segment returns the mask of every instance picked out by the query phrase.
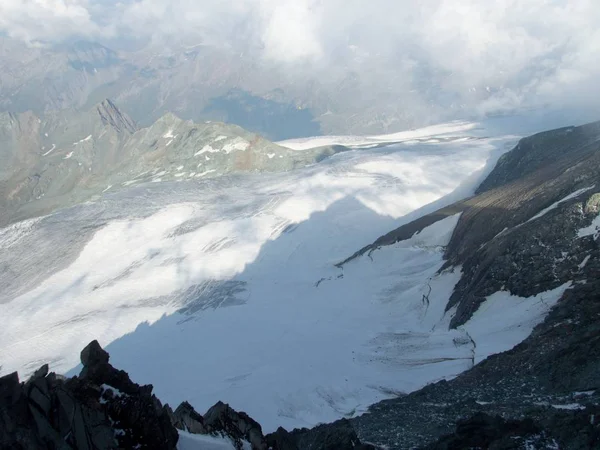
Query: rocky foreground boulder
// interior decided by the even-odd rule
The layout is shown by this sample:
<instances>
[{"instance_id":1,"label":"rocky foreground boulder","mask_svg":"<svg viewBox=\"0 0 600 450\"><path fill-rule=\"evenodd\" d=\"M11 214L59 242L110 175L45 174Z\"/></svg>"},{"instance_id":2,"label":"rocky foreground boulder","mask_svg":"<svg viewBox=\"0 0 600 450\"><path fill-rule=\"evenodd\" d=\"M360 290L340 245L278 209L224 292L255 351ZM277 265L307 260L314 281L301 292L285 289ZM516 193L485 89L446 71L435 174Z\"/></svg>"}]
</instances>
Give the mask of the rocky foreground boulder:
<instances>
[{"instance_id":1,"label":"rocky foreground boulder","mask_svg":"<svg viewBox=\"0 0 600 450\"><path fill-rule=\"evenodd\" d=\"M47 364L38 369L28 381L21 382L16 372L0 378L0 449L36 450L41 449L72 449L93 450L118 449L176 449L179 437L178 429L189 433L219 436L230 440L233 447L240 450L249 446L254 450L299 450L298 439L282 428L272 434L265 436L260 425L245 413L236 411L226 404L219 401L202 416L189 403L184 402L173 411L169 405L163 405L153 393L152 385L137 385L125 371L114 368L109 361L109 355L95 340L81 351L82 369L78 377L66 378L50 372ZM334 426L309 439L306 448L323 450L364 448L352 427L345 423L341 426Z\"/></svg>"}]
</instances>

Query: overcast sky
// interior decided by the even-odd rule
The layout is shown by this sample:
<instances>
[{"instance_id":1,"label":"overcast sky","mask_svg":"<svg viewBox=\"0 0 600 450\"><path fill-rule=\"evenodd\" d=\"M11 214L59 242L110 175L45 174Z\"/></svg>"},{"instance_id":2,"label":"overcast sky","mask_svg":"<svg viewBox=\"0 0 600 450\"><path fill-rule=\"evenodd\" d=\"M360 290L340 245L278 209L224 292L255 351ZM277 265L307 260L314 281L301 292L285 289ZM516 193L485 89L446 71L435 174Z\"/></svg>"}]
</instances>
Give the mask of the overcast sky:
<instances>
[{"instance_id":1,"label":"overcast sky","mask_svg":"<svg viewBox=\"0 0 600 450\"><path fill-rule=\"evenodd\" d=\"M50 43L76 37L106 40L133 37L158 44L174 38L188 43L204 42L233 47L253 48L259 58L286 65L313 63L327 66L342 47L364 55L386 55L392 62L396 57L400 76L412 70L411 59L454 74L455 89L495 87L504 87L503 95L490 98L482 108L494 108L493 102L520 103L525 96L538 98L541 102L597 100L597 81L600 74L600 4L595 0L257 0L0 0L0 31L9 36L33 44L40 42Z\"/></svg>"}]
</instances>

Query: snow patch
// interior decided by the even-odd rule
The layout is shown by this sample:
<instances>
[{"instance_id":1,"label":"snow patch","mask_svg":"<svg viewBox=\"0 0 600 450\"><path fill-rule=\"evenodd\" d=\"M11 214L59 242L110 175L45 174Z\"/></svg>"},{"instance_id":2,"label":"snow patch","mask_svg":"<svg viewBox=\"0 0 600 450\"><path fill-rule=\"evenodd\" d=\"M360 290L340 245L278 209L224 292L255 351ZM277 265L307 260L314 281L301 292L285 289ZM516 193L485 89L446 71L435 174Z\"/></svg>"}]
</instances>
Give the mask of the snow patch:
<instances>
[{"instance_id":1,"label":"snow patch","mask_svg":"<svg viewBox=\"0 0 600 450\"><path fill-rule=\"evenodd\" d=\"M221 135L216 138L215 138L214 142L218 142L226 139L229 137L222 135Z\"/></svg>"},{"instance_id":2,"label":"snow patch","mask_svg":"<svg viewBox=\"0 0 600 450\"><path fill-rule=\"evenodd\" d=\"M577 197L583 193L595 187L593 184L592 186L585 188L580 189L570 194L546 208L541 211L526 222L530 222L539 218L543 216L552 210L556 208L562 203Z\"/></svg>"},{"instance_id":3,"label":"snow patch","mask_svg":"<svg viewBox=\"0 0 600 450\"><path fill-rule=\"evenodd\" d=\"M275 153L268 153L267 156L270 160L271 159L275 156Z\"/></svg>"},{"instance_id":4,"label":"snow patch","mask_svg":"<svg viewBox=\"0 0 600 450\"><path fill-rule=\"evenodd\" d=\"M194 176L198 177L202 177L206 175L211 173L216 172L216 169L210 169L203 172L198 173Z\"/></svg>"},{"instance_id":5,"label":"snow patch","mask_svg":"<svg viewBox=\"0 0 600 450\"><path fill-rule=\"evenodd\" d=\"M556 409L563 410L584 410L587 408L586 407L577 403L572 403L572 404L552 405L551 406Z\"/></svg>"},{"instance_id":6,"label":"snow patch","mask_svg":"<svg viewBox=\"0 0 600 450\"><path fill-rule=\"evenodd\" d=\"M65 157L62 159L70 159L73 155L73 151L72 151L68 153L67 153Z\"/></svg>"},{"instance_id":7,"label":"snow patch","mask_svg":"<svg viewBox=\"0 0 600 450\"><path fill-rule=\"evenodd\" d=\"M236 138L233 142L225 144L222 149L225 153L229 154L233 151L243 151L247 150L250 145L251 144L247 141L240 138Z\"/></svg>"},{"instance_id":8,"label":"snow patch","mask_svg":"<svg viewBox=\"0 0 600 450\"><path fill-rule=\"evenodd\" d=\"M577 234L579 238L589 236L593 236L594 241L599 238L600 232L600 213L592 222L589 226L580 229Z\"/></svg>"},{"instance_id":9,"label":"snow patch","mask_svg":"<svg viewBox=\"0 0 600 450\"><path fill-rule=\"evenodd\" d=\"M587 255L583 260L578 266L579 269L583 269L586 265L588 262L590 258L590 255Z\"/></svg>"},{"instance_id":10,"label":"snow patch","mask_svg":"<svg viewBox=\"0 0 600 450\"><path fill-rule=\"evenodd\" d=\"M86 142L92 139L92 135L90 135L83 139L72 144L75 146L82 143Z\"/></svg>"},{"instance_id":11,"label":"snow patch","mask_svg":"<svg viewBox=\"0 0 600 450\"><path fill-rule=\"evenodd\" d=\"M506 291L500 291L488 296L486 300L478 309L467 323L461 327L474 341L476 345L474 359L476 364L493 354L509 350L521 342L530 335L534 327L541 323L549 311L557 302L566 290L571 287L572 282L568 282L552 290L543 292L533 296L525 298L513 295Z\"/></svg>"},{"instance_id":12,"label":"snow patch","mask_svg":"<svg viewBox=\"0 0 600 450\"><path fill-rule=\"evenodd\" d=\"M213 148L211 145L205 145L202 149L195 153L194 156L198 156L204 153L215 153L221 151L218 149Z\"/></svg>"},{"instance_id":13,"label":"snow patch","mask_svg":"<svg viewBox=\"0 0 600 450\"><path fill-rule=\"evenodd\" d=\"M177 450L237 450L234 444L228 437L219 437L215 436L194 434L179 430L178 429L179 437L177 445Z\"/></svg>"},{"instance_id":14,"label":"snow patch","mask_svg":"<svg viewBox=\"0 0 600 450\"><path fill-rule=\"evenodd\" d=\"M52 148L42 155L42 156L46 156L50 154L54 149L55 151L56 145L54 144L52 144Z\"/></svg>"},{"instance_id":15,"label":"snow patch","mask_svg":"<svg viewBox=\"0 0 600 450\"><path fill-rule=\"evenodd\" d=\"M124 395L121 391L114 387L107 384L103 384L102 383L101 388L103 392L108 390L112 391L113 395L117 397L121 397Z\"/></svg>"}]
</instances>

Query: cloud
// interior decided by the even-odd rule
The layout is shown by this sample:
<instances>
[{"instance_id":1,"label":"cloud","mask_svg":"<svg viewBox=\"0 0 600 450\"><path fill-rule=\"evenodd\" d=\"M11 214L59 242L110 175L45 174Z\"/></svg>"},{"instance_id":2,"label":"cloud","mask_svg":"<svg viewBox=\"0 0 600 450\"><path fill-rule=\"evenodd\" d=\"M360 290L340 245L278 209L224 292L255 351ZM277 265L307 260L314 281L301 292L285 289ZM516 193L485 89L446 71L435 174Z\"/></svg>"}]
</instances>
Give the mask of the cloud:
<instances>
[{"instance_id":1,"label":"cloud","mask_svg":"<svg viewBox=\"0 0 600 450\"><path fill-rule=\"evenodd\" d=\"M110 26L102 29L91 18L88 1L82 0L1 0L0 5L0 29L10 37L22 40L29 43L44 41L54 42L76 35L86 36L103 35L110 35Z\"/></svg>"},{"instance_id":2,"label":"cloud","mask_svg":"<svg viewBox=\"0 0 600 450\"><path fill-rule=\"evenodd\" d=\"M481 114L515 108L525 104L531 106L560 102L598 102L594 81L600 76L600 9L595 0L427 0L420 2L408 0L77 0L1 0L0 5L0 32L29 43L62 41L78 35L101 39L124 37L160 44L167 42L205 43L227 47L240 52L254 51L257 59L303 73L313 71L321 80L351 71L361 74L362 88L384 92L384 85L394 92L404 89L406 98L418 91L421 105L414 104L415 111L433 102L441 109L458 108Z\"/></svg>"}]
</instances>

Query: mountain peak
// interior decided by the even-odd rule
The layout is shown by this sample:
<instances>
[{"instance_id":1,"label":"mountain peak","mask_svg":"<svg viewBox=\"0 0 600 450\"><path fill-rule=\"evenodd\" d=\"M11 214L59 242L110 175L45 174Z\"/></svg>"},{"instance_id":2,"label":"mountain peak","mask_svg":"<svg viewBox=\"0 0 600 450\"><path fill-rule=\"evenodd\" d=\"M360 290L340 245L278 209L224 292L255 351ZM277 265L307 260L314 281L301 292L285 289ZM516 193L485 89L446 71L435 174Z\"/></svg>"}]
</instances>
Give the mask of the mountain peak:
<instances>
[{"instance_id":1,"label":"mountain peak","mask_svg":"<svg viewBox=\"0 0 600 450\"><path fill-rule=\"evenodd\" d=\"M104 125L109 125L116 129L119 132L127 132L131 134L138 130L136 123L127 115L120 110L111 100L106 99L97 104L95 108L101 119Z\"/></svg>"}]
</instances>

